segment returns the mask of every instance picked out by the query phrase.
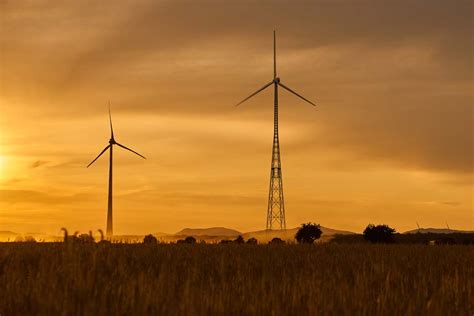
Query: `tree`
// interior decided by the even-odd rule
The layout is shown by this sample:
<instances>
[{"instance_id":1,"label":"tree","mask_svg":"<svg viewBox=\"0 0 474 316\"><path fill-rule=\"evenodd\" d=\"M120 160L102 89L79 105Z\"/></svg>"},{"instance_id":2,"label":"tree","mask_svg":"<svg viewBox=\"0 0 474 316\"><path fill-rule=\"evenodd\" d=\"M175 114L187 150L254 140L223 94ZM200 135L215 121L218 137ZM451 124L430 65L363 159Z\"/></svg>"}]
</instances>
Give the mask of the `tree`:
<instances>
[{"instance_id":1,"label":"tree","mask_svg":"<svg viewBox=\"0 0 474 316\"><path fill-rule=\"evenodd\" d=\"M363 233L365 239L373 243L392 243L394 240L394 234L396 231L392 228L387 225L383 224L384 225L379 225L369 224L365 229Z\"/></svg>"},{"instance_id":2,"label":"tree","mask_svg":"<svg viewBox=\"0 0 474 316\"><path fill-rule=\"evenodd\" d=\"M143 242L145 244L154 245L158 243L158 241L156 237L151 234L149 234L145 236Z\"/></svg>"},{"instance_id":3,"label":"tree","mask_svg":"<svg viewBox=\"0 0 474 316\"><path fill-rule=\"evenodd\" d=\"M240 235L232 242L236 243L241 244L245 242L243 237Z\"/></svg>"},{"instance_id":4,"label":"tree","mask_svg":"<svg viewBox=\"0 0 474 316\"><path fill-rule=\"evenodd\" d=\"M253 238L249 238L246 243L249 244L257 244L258 242L256 238L252 237Z\"/></svg>"},{"instance_id":5,"label":"tree","mask_svg":"<svg viewBox=\"0 0 474 316\"><path fill-rule=\"evenodd\" d=\"M311 244L316 240L320 238L322 234L322 232L319 224L309 223L305 223L307 224L302 224L295 236L295 240L296 239L298 243L306 243Z\"/></svg>"},{"instance_id":6,"label":"tree","mask_svg":"<svg viewBox=\"0 0 474 316\"><path fill-rule=\"evenodd\" d=\"M274 238L268 243L273 244L283 244L286 242L284 241L280 238L276 237Z\"/></svg>"},{"instance_id":7,"label":"tree","mask_svg":"<svg viewBox=\"0 0 474 316\"><path fill-rule=\"evenodd\" d=\"M184 241L186 243L190 244L194 244L196 243L196 239L192 236L189 236L185 238Z\"/></svg>"}]
</instances>

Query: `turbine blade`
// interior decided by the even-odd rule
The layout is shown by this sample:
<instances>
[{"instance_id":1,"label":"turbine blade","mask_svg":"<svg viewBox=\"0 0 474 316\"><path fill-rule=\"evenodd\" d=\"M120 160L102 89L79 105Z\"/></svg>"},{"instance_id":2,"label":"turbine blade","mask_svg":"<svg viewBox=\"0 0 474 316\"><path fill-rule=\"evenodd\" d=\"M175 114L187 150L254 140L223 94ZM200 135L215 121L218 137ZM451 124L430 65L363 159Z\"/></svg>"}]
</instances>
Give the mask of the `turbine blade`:
<instances>
[{"instance_id":1,"label":"turbine blade","mask_svg":"<svg viewBox=\"0 0 474 316\"><path fill-rule=\"evenodd\" d=\"M111 111L110 100L109 103L109 120L110 124L111 136L112 140L114 137L113 127L112 122L111 115Z\"/></svg>"},{"instance_id":2,"label":"turbine blade","mask_svg":"<svg viewBox=\"0 0 474 316\"><path fill-rule=\"evenodd\" d=\"M273 33L274 37L274 78L275 80L277 76L276 65L276 32L274 29L274 35Z\"/></svg>"},{"instance_id":3,"label":"turbine blade","mask_svg":"<svg viewBox=\"0 0 474 316\"><path fill-rule=\"evenodd\" d=\"M288 87L284 85L280 82L278 84L283 88L297 96L307 102L314 106L316 106L315 104L302 96Z\"/></svg>"},{"instance_id":4,"label":"turbine blade","mask_svg":"<svg viewBox=\"0 0 474 316\"><path fill-rule=\"evenodd\" d=\"M87 164L87 168L93 164L108 148L109 150L110 145L106 146L98 156L88 165Z\"/></svg>"},{"instance_id":5,"label":"turbine blade","mask_svg":"<svg viewBox=\"0 0 474 316\"><path fill-rule=\"evenodd\" d=\"M127 150L132 152L141 157L144 159L145 159L147 158L137 152L125 146L120 144L121 143L114 143L117 145Z\"/></svg>"},{"instance_id":6,"label":"turbine blade","mask_svg":"<svg viewBox=\"0 0 474 316\"><path fill-rule=\"evenodd\" d=\"M243 100L237 104L235 105L237 106L241 104L257 94L265 89L269 86L273 84L275 82L273 81L270 82L260 89Z\"/></svg>"}]
</instances>

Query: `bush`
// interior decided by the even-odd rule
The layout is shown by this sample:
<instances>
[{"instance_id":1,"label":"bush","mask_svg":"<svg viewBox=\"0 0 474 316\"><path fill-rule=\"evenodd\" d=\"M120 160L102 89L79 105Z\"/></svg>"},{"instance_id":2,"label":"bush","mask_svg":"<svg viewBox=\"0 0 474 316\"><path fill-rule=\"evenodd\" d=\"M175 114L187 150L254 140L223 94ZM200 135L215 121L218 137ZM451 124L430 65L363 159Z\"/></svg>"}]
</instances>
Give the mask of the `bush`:
<instances>
[{"instance_id":1,"label":"bush","mask_svg":"<svg viewBox=\"0 0 474 316\"><path fill-rule=\"evenodd\" d=\"M319 224L308 223L306 224L302 224L295 236L295 240L296 239L298 243L306 243L311 244L316 240L320 238L322 234L322 232Z\"/></svg>"},{"instance_id":2,"label":"bush","mask_svg":"<svg viewBox=\"0 0 474 316\"><path fill-rule=\"evenodd\" d=\"M94 243L95 241L92 235L93 234L87 234L86 233L78 235L76 240L75 241L83 243Z\"/></svg>"},{"instance_id":3,"label":"bush","mask_svg":"<svg viewBox=\"0 0 474 316\"><path fill-rule=\"evenodd\" d=\"M241 244L245 242L243 237L240 235L232 242L236 243Z\"/></svg>"},{"instance_id":4,"label":"bush","mask_svg":"<svg viewBox=\"0 0 474 316\"><path fill-rule=\"evenodd\" d=\"M151 234L149 234L145 236L143 242L145 244L157 244L158 242L157 238Z\"/></svg>"},{"instance_id":5,"label":"bush","mask_svg":"<svg viewBox=\"0 0 474 316\"><path fill-rule=\"evenodd\" d=\"M257 239L252 237L253 238L248 239L246 243L249 244L256 244L258 243Z\"/></svg>"},{"instance_id":6,"label":"bush","mask_svg":"<svg viewBox=\"0 0 474 316\"><path fill-rule=\"evenodd\" d=\"M30 236L25 236L24 238L24 242L34 242L32 243L36 242L36 239L34 237Z\"/></svg>"},{"instance_id":7,"label":"bush","mask_svg":"<svg viewBox=\"0 0 474 316\"><path fill-rule=\"evenodd\" d=\"M394 241L394 237L395 229L392 228L387 225L377 225L369 224L366 228L363 233L365 239L373 243L391 243Z\"/></svg>"},{"instance_id":8,"label":"bush","mask_svg":"<svg viewBox=\"0 0 474 316\"><path fill-rule=\"evenodd\" d=\"M286 243L280 238L276 237L274 238L268 243L273 244L282 244Z\"/></svg>"},{"instance_id":9,"label":"bush","mask_svg":"<svg viewBox=\"0 0 474 316\"><path fill-rule=\"evenodd\" d=\"M197 243L196 242L196 240L193 236L189 236L184 239L184 243L193 244Z\"/></svg>"}]
</instances>

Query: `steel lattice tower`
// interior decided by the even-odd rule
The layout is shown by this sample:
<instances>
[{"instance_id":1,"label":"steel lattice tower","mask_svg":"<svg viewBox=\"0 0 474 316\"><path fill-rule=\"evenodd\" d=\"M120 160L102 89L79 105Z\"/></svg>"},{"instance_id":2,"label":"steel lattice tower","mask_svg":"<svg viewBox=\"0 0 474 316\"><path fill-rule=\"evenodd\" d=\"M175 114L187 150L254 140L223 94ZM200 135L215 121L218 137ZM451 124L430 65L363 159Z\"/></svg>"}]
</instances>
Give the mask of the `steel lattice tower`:
<instances>
[{"instance_id":1,"label":"steel lattice tower","mask_svg":"<svg viewBox=\"0 0 474 316\"><path fill-rule=\"evenodd\" d=\"M279 78L276 77L276 66L274 62L274 129L271 164L269 191L266 227L267 230L271 230L275 225L281 229L286 229L285 211L282 176L279 139L278 116L278 86ZM275 46L274 44L274 56L276 57ZM274 34L274 42L275 44L275 32ZM275 57L273 61L276 61Z\"/></svg>"},{"instance_id":2,"label":"steel lattice tower","mask_svg":"<svg viewBox=\"0 0 474 316\"><path fill-rule=\"evenodd\" d=\"M279 86L314 106L316 105L288 87L282 84L279 77L277 77L276 56L276 33L274 30L273 45L273 49L274 54L273 65L274 72L273 80L257 91L237 104L237 106L254 96L268 87L272 85L274 86L274 126L271 167L267 214L266 229L271 230L277 227L282 230L286 229L285 209L284 200L282 176L279 137L279 130L278 125L279 119L278 112L279 108L278 99L278 88Z\"/></svg>"}]
</instances>

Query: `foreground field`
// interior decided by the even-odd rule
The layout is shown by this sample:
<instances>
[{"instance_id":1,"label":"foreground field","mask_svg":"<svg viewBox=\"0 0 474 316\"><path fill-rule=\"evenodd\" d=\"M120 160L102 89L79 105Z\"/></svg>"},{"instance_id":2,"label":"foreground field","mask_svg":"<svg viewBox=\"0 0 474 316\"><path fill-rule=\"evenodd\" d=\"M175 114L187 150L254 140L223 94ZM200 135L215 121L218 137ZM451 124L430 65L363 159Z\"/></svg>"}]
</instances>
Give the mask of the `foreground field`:
<instances>
[{"instance_id":1,"label":"foreground field","mask_svg":"<svg viewBox=\"0 0 474 316\"><path fill-rule=\"evenodd\" d=\"M474 312L474 246L372 245L345 245L333 244L311 245L148 245L139 244L85 245L68 245L60 243L0 243L0 315L139 315L143 314L176 315L307 315L325 314L338 315L470 315Z\"/></svg>"}]
</instances>

